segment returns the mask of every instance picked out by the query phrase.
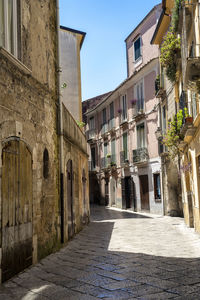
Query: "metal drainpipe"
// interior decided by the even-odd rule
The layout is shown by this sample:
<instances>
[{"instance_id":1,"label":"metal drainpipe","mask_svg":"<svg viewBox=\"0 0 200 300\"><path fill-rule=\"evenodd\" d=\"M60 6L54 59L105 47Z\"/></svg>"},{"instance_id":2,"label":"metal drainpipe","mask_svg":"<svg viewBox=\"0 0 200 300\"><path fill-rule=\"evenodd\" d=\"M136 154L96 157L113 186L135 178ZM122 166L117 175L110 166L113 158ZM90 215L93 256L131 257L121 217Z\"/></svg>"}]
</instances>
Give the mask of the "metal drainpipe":
<instances>
[{"instance_id":1,"label":"metal drainpipe","mask_svg":"<svg viewBox=\"0 0 200 300\"><path fill-rule=\"evenodd\" d=\"M64 200L63 179L64 174L63 155L63 128L62 107L61 93L60 76L61 71L60 56L60 27L59 6L59 0L56 0L56 6L57 26L57 57L58 61L57 80L58 100L58 129L60 154L59 158L60 172L60 209L61 225L60 223L61 229L61 243L64 243Z\"/></svg>"}]
</instances>

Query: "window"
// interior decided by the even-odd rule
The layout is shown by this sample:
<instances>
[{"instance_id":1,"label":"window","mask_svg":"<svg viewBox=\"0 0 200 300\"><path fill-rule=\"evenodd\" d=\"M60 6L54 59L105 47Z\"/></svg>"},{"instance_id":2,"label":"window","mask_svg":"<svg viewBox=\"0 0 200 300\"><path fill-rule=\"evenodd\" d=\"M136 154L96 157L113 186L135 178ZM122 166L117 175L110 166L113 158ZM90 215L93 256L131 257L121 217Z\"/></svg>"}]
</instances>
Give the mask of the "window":
<instances>
[{"instance_id":1,"label":"window","mask_svg":"<svg viewBox=\"0 0 200 300\"><path fill-rule=\"evenodd\" d=\"M123 146L124 156L124 160L127 160L128 158L128 144L127 137L127 133L124 133L123 136Z\"/></svg>"},{"instance_id":2,"label":"window","mask_svg":"<svg viewBox=\"0 0 200 300\"><path fill-rule=\"evenodd\" d=\"M134 46L134 58L136 62L141 56L141 38L139 37L136 41L135 39Z\"/></svg>"},{"instance_id":3,"label":"window","mask_svg":"<svg viewBox=\"0 0 200 300\"><path fill-rule=\"evenodd\" d=\"M104 143L104 157L106 157L108 153L108 144L106 143Z\"/></svg>"},{"instance_id":4,"label":"window","mask_svg":"<svg viewBox=\"0 0 200 300\"><path fill-rule=\"evenodd\" d=\"M48 178L49 172L49 156L48 151L46 148L43 153L43 176L46 180Z\"/></svg>"},{"instance_id":5,"label":"window","mask_svg":"<svg viewBox=\"0 0 200 300\"><path fill-rule=\"evenodd\" d=\"M15 56L17 57L17 30L18 26L17 21L17 0L0 0L0 46L4 47L4 48Z\"/></svg>"},{"instance_id":6,"label":"window","mask_svg":"<svg viewBox=\"0 0 200 300\"><path fill-rule=\"evenodd\" d=\"M166 108L164 105L162 108L162 130L165 135L166 132Z\"/></svg>"},{"instance_id":7,"label":"window","mask_svg":"<svg viewBox=\"0 0 200 300\"><path fill-rule=\"evenodd\" d=\"M126 95L124 95L121 97L122 111L122 122L127 120L127 108Z\"/></svg>"},{"instance_id":8,"label":"window","mask_svg":"<svg viewBox=\"0 0 200 300\"><path fill-rule=\"evenodd\" d=\"M110 105L110 120L114 119L114 104L113 101Z\"/></svg>"},{"instance_id":9,"label":"window","mask_svg":"<svg viewBox=\"0 0 200 300\"><path fill-rule=\"evenodd\" d=\"M157 174L153 174L154 180L154 194L155 200L161 199L161 195L160 182L160 175L158 172Z\"/></svg>"},{"instance_id":10,"label":"window","mask_svg":"<svg viewBox=\"0 0 200 300\"><path fill-rule=\"evenodd\" d=\"M138 150L140 148L144 148L146 146L145 137L145 132L144 123L143 123L137 126L137 146Z\"/></svg>"},{"instance_id":11,"label":"window","mask_svg":"<svg viewBox=\"0 0 200 300\"><path fill-rule=\"evenodd\" d=\"M192 115L194 119L195 119L195 118L197 115L197 103L196 98L198 95L194 92L192 92L191 99L192 97L191 101L192 99Z\"/></svg>"},{"instance_id":12,"label":"window","mask_svg":"<svg viewBox=\"0 0 200 300\"><path fill-rule=\"evenodd\" d=\"M96 154L95 147L92 147L91 150L91 170L94 170L96 167Z\"/></svg>"},{"instance_id":13,"label":"window","mask_svg":"<svg viewBox=\"0 0 200 300\"><path fill-rule=\"evenodd\" d=\"M144 109L144 100L143 85L143 81L139 82L135 87L135 96L137 100L137 112L142 112Z\"/></svg>"},{"instance_id":14,"label":"window","mask_svg":"<svg viewBox=\"0 0 200 300\"><path fill-rule=\"evenodd\" d=\"M115 139L114 139L112 140L111 141L111 163L116 163L116 157L115 150L116 152L115 147Z\"/></svg>"},{"instance_id":15,"label":"window","mask_svg":"<svg viewBox=\"0 0 200 300\"><path fill-rule=\"evenodd\" d=\"M91 117L89 120L89 128L90 130L95 129L95 126L94 117Z\"/></svg>"},{"instance_id":16,"label":"window","mask_svg":"<svg viewBox=\"0 0 200 300\"><path fill-rule=\"evenodd\" d=\"M106 108L104 108L102 112L102 123L103 125L106 124L107 120L106 113Z\"/></svg>"}]
</instances>

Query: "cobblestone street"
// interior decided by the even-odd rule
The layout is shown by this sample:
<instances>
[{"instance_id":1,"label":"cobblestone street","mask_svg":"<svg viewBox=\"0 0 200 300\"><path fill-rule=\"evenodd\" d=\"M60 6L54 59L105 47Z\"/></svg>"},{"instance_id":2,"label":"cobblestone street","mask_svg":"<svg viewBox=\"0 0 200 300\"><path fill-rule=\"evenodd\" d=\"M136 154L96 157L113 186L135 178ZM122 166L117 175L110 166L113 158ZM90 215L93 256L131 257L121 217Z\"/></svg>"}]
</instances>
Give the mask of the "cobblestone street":
<instances>
[{"instance_id":1,"label":"cobblestone street","mask_svg":"<svg viewBox=\"0 0 200 300\"><path fill-rule=\"evenodd\" d=\"M200 299L200 237L185 226L183 219L177 218L163 217L134 213L100 207L91 207L91 223L59 252L51 255L44 259L38 264L15 277L11 280L3 284L0 290L0 300L18 299L27 300L42 300L49 299L60 300L81 299L85 300L100 299L172 299L182 300Z\"/></svg>"}]
</instances>

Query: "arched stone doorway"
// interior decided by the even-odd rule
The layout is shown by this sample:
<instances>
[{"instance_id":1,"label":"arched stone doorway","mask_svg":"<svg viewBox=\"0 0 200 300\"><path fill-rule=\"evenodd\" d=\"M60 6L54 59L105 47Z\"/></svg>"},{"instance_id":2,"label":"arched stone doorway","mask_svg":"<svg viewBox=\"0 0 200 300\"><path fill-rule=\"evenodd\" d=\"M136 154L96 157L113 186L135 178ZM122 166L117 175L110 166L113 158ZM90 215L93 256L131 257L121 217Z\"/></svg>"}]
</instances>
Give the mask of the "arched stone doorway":
<instances>
[{"instance_id":1,"label":"arched stone doorway","mask_svg":"<svg viewBox=\"0 0 200 300\"><path fill-rule=\"evenodd\" d=\"M26 144L18 138L12 138L3 145L2 154L2 180L1 185L2 207L2 281L7 280L17 273L21 271L32 264L32 195L32 156Z\"/></svg>"},{"instance_id":2,"label":"arched stone doorway","mask_svg":"<svg viewBox=\"0 0 200 300\"><path fill-rule=\"evenodd\" d=\"M74 235L75 231L74 215L73 210L73 169L72 160L69 160L67 163L67 205L68 211L67 209L68 221L68 237L69 239Z\"/></svg>"}]
</instances>

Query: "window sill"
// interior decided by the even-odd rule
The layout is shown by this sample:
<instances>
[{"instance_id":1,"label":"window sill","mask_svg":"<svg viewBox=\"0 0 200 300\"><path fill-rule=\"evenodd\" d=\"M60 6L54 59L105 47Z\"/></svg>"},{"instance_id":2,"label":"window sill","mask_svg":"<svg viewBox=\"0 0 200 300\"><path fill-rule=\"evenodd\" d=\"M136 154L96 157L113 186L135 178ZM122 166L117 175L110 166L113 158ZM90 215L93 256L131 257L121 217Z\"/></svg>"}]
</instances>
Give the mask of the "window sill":
<instances>
[{"instance_id":1,"label":"window sill","mask_svg":"<svg viewBox=\"0 0 200 300\"><path fill-rule=\"evenodd\" d=\"M29 69L21 62L14 56L5 49L6 48L0 47L0 53L5 57L13 64L18 68L24 73L27 75L29 75L33 72Z\"/></svg>"},{"instance_id":2,"label":"window sill","mask_svg":"<svg viewBox=\"0 0 200 300\"><path fill-rule=\"evenodd\" d=\"M155 202L157 203L161 203L161 199L159 198L155 198Z\"/></svg>"},{"instance_id":3,"label":"window sill","mask_svg":"<svg viewBox=\"0 0 200 300\"><path fill-rule=\"evenodd\" d=\"M139 67L142 63L143 61L142 56L141 56L135 61L134 62L134 66L135 68Z\"/></svg>"}]
</instances>

